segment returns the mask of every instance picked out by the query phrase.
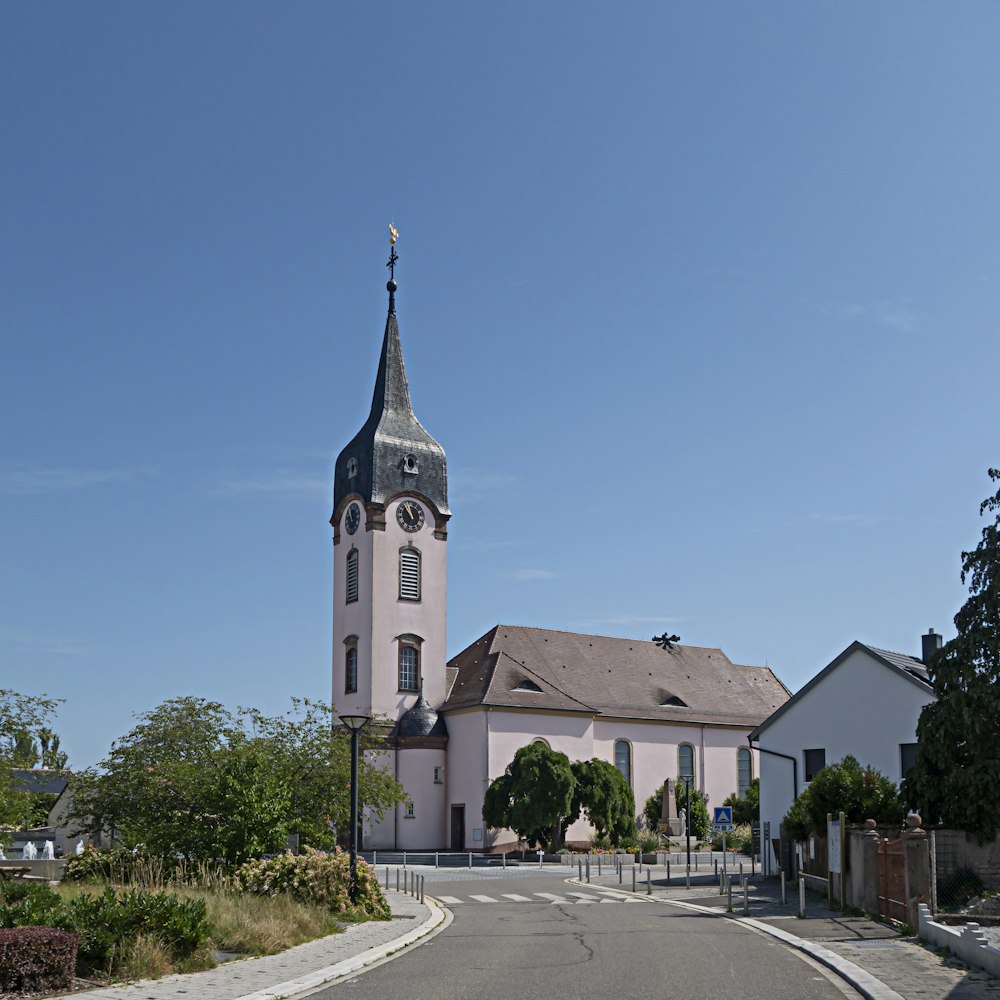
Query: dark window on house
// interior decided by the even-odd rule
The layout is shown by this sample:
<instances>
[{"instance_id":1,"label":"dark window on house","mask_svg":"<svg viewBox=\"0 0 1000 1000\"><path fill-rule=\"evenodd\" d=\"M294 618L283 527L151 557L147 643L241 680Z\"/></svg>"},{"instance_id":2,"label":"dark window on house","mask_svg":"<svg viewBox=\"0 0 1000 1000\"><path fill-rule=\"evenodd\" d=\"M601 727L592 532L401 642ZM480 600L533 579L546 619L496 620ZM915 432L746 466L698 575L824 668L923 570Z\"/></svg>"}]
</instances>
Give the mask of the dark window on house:
<instances>
[{"instance_id":1,"label":"dark window on house","mask_svg":"<svg viewBox=\"0 0 1000 1000\"><path fill-rule=\"evenodd\" d=\"M678 746L678 772L679 778L691 778L693 786L695 775L695 753L693 745L685 743Z\"/></svg>"},{"instance_id":2,"label":"dark window on house","mask_svg":"<svg viewBox=\"0 0 1000 1000\"><path fill-rule=\"evenodd\" d=\"M899 745L900 753L900 773L902 778L905 778L912 767L916 764L917 751L918 743L905 743Z\"/></svg>"},{"instance_id":3,"label":"dark window on house","mask_svg":"<svg viewBox=\"0 0 1000 1000\"><path fill-rule=\"evenodd\" d=\"M825 748L807 749L803 751L805 776L804 780L808 782L812 781L815 776L825 765Z\"/></svg>"},{"instance_id":4,"label":"dark window on house","mask_svg":"<svg viewBox=\"0 0 1000 1000\"><path fill-rule=\"evenodd\" d=\"M614 748L614 763L616 767L630 785L632 784L631 763L631 744L626 740L620 739L615 741Z\"/></svg>"}]
</instances>

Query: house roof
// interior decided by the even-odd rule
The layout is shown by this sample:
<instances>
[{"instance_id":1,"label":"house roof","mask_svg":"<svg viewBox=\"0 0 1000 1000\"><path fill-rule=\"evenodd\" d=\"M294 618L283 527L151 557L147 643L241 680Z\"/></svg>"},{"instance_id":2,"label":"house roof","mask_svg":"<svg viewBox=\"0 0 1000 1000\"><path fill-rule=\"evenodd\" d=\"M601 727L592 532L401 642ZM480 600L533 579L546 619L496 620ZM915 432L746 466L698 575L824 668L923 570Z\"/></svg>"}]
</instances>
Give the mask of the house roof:
<instances>
[{"instance_id":1,"label":"house roof","mask_svg":"<svg viewBox=\"0 0 1000 1000\"><path fill-rule=\"evenodd\" d=\"M788 699L790 693L769 668L734 665L720 649L678 645L663 650L651 641L591 635L500 624L448 662L449 693L441 711L480 706L566 712L629 719L750 726L758 724Z\"/></svg>"},{"instance_id":2,"label":"house roof","mask_svg":"<svg viewBox=\"0 0 1000 1000\"><path fill-rule=\"evenodd\" d=\"M750 736L750 740L758 740L764 731L845 660L856 651L863 651L877 663L890 670L929 693L933 691L927 668L920 659L909 655L882 649L861 642L856 640L758 726Z\"/></svg>"},{"instance_id":3,"label":"house roof","mask_svg":"<svg viewBox=\"0 0 1000 1000\"><path fill-rule=\"evenodd\" d=\"M14 768L11 773L12 777L11 787L18 791L23 791L31 793L39 793L60 794L68 783L71 773L66 770L50 768Z\"/></svg>"}]
</instances>

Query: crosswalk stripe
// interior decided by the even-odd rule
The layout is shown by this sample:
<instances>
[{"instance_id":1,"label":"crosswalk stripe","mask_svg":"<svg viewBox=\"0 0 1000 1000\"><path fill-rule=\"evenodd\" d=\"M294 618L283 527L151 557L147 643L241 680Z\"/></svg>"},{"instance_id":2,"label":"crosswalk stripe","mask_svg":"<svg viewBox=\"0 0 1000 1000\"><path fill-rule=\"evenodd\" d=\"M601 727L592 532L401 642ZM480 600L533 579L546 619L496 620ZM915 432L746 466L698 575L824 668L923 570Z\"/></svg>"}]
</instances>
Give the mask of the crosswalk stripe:
<instances>
[{"instance_id":1,"label":"crosswalk stripe","mask_svg":"<svg viewBox=\"0 0 1000 1000\"><path fill-rule=\"evenodd\" d=\"M498 901L494 898L487 895L476 895L472 894L470 898L480 902L487 903L494 903Z\"/></svg>"},{"instance_id":2,"label":"crosswalk stripe","mask_svg":"<svg viewBox=\"0 0 1000 1000\"><path fill-rule=\"evenodd\" d=\"M534 894L547 899L554 903L567 903L568 901L562 896L550 893L539 892Z\"/></svg>"},{"instance_id":3,"label":"crosswalk stripe","mask_svg":"<svg viewBox=\"0 0 1000 1000\"><path fill-rule=\"evenodd\" d=\"M572 896L584 901L597 902L599 897L580 892L569 892L568 895Z\"/></svg>"},{"instance_id":4,"label":"crosswalk stripe","mask_svg":"<svg viewBox=\"0 0 1000 1000\"><path fill-rule=\"evenodd\" d=\"M444 895L438 895L436 898L441 902L451 905L460 904L462 901L456 897Z\"/></svg>"},{"instance_id":5,"label":"crosswalk stripe","mask_svg":"<svg viewBox=\"0 0 1000 1000\"><path fill-rule=\"evenodd\" d=\"M506 898L516 902L531 902L530 898L522 895L510 893L505 893L504 896Z\"/></svg>"}]
</instances>

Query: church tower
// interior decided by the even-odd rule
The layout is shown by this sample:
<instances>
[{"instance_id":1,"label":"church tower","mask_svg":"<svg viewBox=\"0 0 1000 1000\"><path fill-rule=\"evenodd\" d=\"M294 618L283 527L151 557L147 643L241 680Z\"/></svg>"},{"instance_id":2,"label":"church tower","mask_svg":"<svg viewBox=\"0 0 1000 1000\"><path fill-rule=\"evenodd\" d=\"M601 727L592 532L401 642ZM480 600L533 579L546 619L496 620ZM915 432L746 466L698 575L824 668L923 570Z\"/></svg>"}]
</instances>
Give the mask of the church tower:
<instances>
[{"instance_id":1,"label":"church tower","mask_svg":"<svg viewBox=\"0 0 1000 1000\"><path fill-rule=\"evenodd\" d=\"M392 229L388 313L370 413L366 422L336 459L332 523L334 533L333 683L332 700L338 714L382 716L397 724L414 707L418 716L443 702L446 692L446 548L448 511L445 451L423 427L413 412L400 342L395 300L396 233Z\"/></svg>"}]
</instances>

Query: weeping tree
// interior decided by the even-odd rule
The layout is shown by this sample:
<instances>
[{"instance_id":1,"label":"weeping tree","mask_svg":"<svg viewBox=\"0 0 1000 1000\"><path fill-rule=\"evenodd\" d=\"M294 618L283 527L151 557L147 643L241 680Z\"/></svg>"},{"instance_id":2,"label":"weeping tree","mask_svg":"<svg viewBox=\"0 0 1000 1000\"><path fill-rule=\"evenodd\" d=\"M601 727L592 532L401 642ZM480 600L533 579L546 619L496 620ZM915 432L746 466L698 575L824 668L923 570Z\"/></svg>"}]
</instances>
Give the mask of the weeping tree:
<instances>
[{"instance_id":1,"label":"weeping tree","mask_svg":"<svg viewBox=\"0 0 1000 1000\"><path fill-rule=\"evenodd\" d=\"M575 782L570 812L564 824L564 830L583 813L599 838L606 839L614 846L630 845L634 843L637 837L634 794L629 783L618 769L607 761L595 758L589 761L574 762L571 766Z\"/></svg>"},{"instance_id":2,"label":"weeping tree","mask_svg":"<svg viewBox=\"0 0 1000 1000\"><path fill-rule=\"evenodd\" d=\"M530 844L551 845L557 849L561 844L564 821L570 816L575 780L569 758L541 743L533 743L519 749L503 774L491 783L484 796L483 819L487 826L496 829L508 828Z\"/></svg>"},{"instance_id":3,"label":"weeping tree","mask_svg":"<svg viewBox=\"0 0 1000 1000\"><path fill-rule=\"evenodd\" d=\"M996 837L1000 807L1000 490L980 504L980 515L993 514L993 521L985 526L977 548L962 553L961 581L969 586L970 595L953 620L958 634L932 657L928 666L936 701L923 708L917 728L918 745L916 763L907 776L904 787L905 799L929 822L941 820L947 825L964 830L981 843ZM1000 469L987 470L994 484L1000 479Z\"/></svg>"}]
</instances>

